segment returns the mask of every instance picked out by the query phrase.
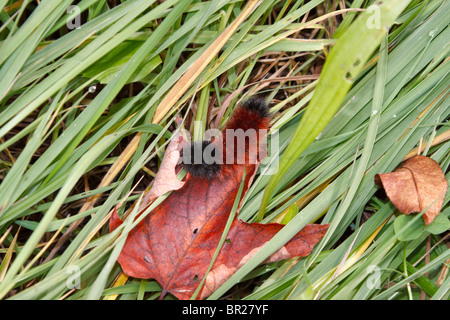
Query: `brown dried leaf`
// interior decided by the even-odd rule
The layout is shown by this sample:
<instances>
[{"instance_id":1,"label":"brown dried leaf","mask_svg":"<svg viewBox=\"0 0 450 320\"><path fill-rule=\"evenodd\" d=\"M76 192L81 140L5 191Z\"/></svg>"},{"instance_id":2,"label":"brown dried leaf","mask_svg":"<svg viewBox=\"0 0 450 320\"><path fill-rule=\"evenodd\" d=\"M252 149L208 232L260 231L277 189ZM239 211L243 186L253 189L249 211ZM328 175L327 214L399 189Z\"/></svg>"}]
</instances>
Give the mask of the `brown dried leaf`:
<instances>
[{"instance_id":1,"label":"brown dried leaf","mask_svg":"<svg viewBox=\"0 0 450 320\"><path fill-rule=\"evenodd\" d=\"M447 191L448 185L444 174L438 163L426 156L418 155L409 159L393 172L389 173L377 174L375 177L376 184L383 187L387 195L391 201L397 208L401 212L407 215L413 212L420 212L429 207L427 211L423 214L423 218L426 225L430 224L439 213L442 207L445 195Z\"/></svg>"},{"instance_id":2,"label":"brown dried leaf","mask_svg":"<svg viewBox=\"0 0 450 320\"><path fill-rule=\"evenodd\" d=\"M180 158L180 152L185 144L187 144L179 130L171 140L166 150L165 155L156 176L152 187L149 192L145 195L142 206L145 206L160 196L170 191L177 190L184 186L182 185L186 182L178 180L176 173L176 166Z\"/></svg>"}]
</instances>

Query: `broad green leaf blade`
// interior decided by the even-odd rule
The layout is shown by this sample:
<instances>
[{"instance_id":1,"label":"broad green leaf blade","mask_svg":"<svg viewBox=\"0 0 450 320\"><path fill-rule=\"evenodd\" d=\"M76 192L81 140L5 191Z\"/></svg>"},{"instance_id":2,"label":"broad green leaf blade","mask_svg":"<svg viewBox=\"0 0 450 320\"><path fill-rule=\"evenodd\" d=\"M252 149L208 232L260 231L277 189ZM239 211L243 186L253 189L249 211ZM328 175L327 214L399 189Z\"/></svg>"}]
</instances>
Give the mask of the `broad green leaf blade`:
<instances>
[{"instance_id":1,"label":"broad green leaf blade","mask_svg":"<svg viewBox=\"0 0 450 320\"><path fill-rule=\"evenodd\" d=\"M402 214L395 219L394 224L394 228L397 238L401 241L408 241L413 240L419 237L424 231L425 227L424 223L422 219L417 219L417 217L404 215Z\"/></svg>"}]
</instances>

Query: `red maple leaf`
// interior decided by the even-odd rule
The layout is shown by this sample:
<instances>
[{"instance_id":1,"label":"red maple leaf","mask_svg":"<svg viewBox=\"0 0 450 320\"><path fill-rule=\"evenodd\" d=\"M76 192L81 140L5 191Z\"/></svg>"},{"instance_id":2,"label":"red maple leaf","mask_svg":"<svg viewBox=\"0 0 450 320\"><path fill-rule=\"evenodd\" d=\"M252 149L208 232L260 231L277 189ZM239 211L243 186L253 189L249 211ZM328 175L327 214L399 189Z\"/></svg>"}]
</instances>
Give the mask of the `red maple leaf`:
<instances>
[{"instance_id":1,"label":"red maple leaf","mask_svg":"<svg viewBox=\"0 0 450 320\"><path fill-rule=\"evenodd\" d=\"M184 166L190 170L183 186L175 191L136 226L129 234L118 260L124 272L133 277L146 279L153 278L162 286L164 292L169 292L181 299L189 299L197 288L205 274L220 240L240 186L245 168L244 194L252 180L257 168L257 162L252 161L251 151L257 150L254 142L245 146L245 162L241 164L229 163L211 167L205 165L195 166ZM205 281L198 298L205 298L221 285L273 237L284 226L276 223L265 224L249 223L234 219L225 241ZM266 262L281 260L296 256L307 256L325 233L329 225L309 224L284 246L268 258ZM268 125L267 108L260 100L251 100L237 109L224 131L228 129L266 129ZM224 133L222 156L231 151L228 142L236 146L234 141L230 142ZM110 231L114 230L121 222L116 212L110 222ZM234 147L234 160L238 159L240 151ZM263 137L262 133L257 133L258 143Z\"/></svg>"}]
</instances>

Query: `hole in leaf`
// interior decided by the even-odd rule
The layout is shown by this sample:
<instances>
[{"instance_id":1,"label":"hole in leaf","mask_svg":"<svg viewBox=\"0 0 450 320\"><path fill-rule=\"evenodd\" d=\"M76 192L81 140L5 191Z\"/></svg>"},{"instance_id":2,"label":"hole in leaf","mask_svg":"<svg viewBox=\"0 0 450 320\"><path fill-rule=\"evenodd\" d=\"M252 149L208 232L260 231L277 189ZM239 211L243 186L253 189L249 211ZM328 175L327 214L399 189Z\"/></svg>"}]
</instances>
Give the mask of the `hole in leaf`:
<instances>
[{"instance_id":1,"label":"hole in leaf","mask_svg":"<svg viewBox=\"0 0 450 320\"><path fill-rule=\"evenodd\" d=\"M198 232L198 228L197 228L193 230L193 234L196 234Z\"/></svg>"},{"instance_id":2,"label":"hole in leaf","mask_svg":"<svg viewBox=\"0 0 450 320\"><path fill-rule=\"evenodd\" d=\"M198 275L195 275L193 279L193 281L197 281L198 279Z\"/></svg>"},{"instance_id":3,"label":"hole in leaf","mask_svg":"<svg viewBox=\"0 0 450 320\"><path fill-rule=\"evenodd\" d=\"M353 65L354 67L358 66L361 62L359 58L358 58L354 61Z\"/></svg>"},{"instance_id":4,"label":"hole in leaf","mask_svg":"<svg viewBox=\"0 0 450 320\"><path fill-rule=\"evenodd\" d=\"M231 240L229 239L225 239L225 242L228 244L232 243L231 242Z\"/></svg>"}]
</instances>

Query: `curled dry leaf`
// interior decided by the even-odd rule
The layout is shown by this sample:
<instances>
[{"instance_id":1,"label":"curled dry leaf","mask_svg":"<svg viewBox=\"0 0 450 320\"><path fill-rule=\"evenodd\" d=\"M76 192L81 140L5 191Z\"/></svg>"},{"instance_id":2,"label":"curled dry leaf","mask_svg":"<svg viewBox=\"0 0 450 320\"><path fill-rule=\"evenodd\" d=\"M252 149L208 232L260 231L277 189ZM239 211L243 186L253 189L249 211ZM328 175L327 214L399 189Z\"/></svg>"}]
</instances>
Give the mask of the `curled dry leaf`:
<instances>
[{"instance_id":1,"label":"curled dry leaf","mask_svg":"<svg viewBox=\"0 0 450 320\"><path fill-rule=\"evenodd\" d=\"M442 207L445 195L447 191L448 185L444 174L438 163L426 156L418 155L409 159L391 173L384 173L375 175L375 181L378 186L383 187L387 195L391 201L397 208L401 212L407 215L414 212L420 212L427 209L422 216L426 225L430 224L439 213Z\"/></svg>"},{"instance_id":2,"label":"curled dry leaf","mask_svg":"<svg viewBox=\"0 0 450 320\"><path fill-rule=\"evenodd\" d=\"M179 130L173 136L166 150L164 158L156 175L150 190L145 195L139 208L140 212L143 210L149 205L158 197L168 192L182 188L185 182L178 180L176 172L176 166L180 158L180 152L187 143ZM113 230L123 222L119 217L117 210L122 204L122 201L114 210L113 214L110 221L110 230Z\"/></svg>"},{"instance_id":3,"label":"curled dry leaf","mask_svg":"<svg viewBox=\"0 0 450 320\"><path fill-rule=\"evenodd\" d=\"M144 279L153 278L162 286L162 297L166 292L170 292L180 299L189 299L196 290L207 271L224 230L240 186L244 184L243 194L247 191L259 163L249 161L251 147L246 143L244 163L222 163L218 170L208 170L206 163L204 169L193 166L184 166L188 172L184 185L173 192L129 233L118 260L124 272L131 276ZM278 232L282 229L283 225L275 223L266 224L246 223L235 218L227 234L227 238L214 262L197 298L201 299L210 295L254 255ZM292 257L308 255L328 229L328 225L311 224L307 226L281 248L269 257L266 261L275 261ZM259 130L267 128L269 121L266 105L254 100L239 107L225 129ZM218 145L220 140L211 141L224 156L227 152L226 135L223 135L222 148ZM121 222L115 211L110 222L110 231L114 230ZM236 153L236 139L232 139L233 149ZM169 147L164 157L170 157ZM258 133L257 138L259 143L262 136ZM174 169L175 162L171 162L172 166L171 173ZM244 169L246 173L242 182ZM208 174L202 176L202 171Z\"/></svg>"},{"instance_id":4,"label":"curled dry leaf","mask_svg":"<svg viewBox=\"0 0 450 320\"><path fill-rule=\"evenodd\" d=\"M178 180L175 169L180 157L180 152L187 143L179 130L177 132L172 138L166 150L164 157L154 181L153 186L144 198L143 205L145 205L162 195L170 191L177 190L184 186L184 181Z\"/></svg>"}]
</instances>

